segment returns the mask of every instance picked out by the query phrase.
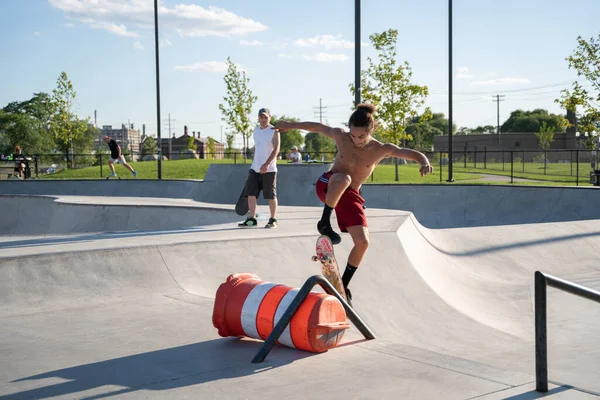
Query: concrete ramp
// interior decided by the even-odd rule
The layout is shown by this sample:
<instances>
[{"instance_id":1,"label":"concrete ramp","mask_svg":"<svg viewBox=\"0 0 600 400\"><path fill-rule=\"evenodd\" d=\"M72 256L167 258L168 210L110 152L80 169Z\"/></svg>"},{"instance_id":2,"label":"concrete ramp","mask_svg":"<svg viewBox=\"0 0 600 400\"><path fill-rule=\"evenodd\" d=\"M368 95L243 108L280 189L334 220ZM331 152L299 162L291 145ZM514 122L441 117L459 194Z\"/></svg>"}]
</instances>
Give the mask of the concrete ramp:
<instances>
[{"instance_id":1,"label":"concrete ramp","mask_svg":"<svg viewBox=\"0 0 600 400\"><path fill-rule=\"evenodd\" d=\"M0 328L0 399L72 398L233 398L266 399L291 398L342 399L354 398L415 399L534 398L533 302L532 297L533 271L538 269L600 290L597 259L600 244L598 220L446 229L429 229L412 212L368 208L372 245L351 284L356 310L376 333L377 340L365 342L355 328L348 331L341 346L324 354L312 355L277 346L262 365L248 363L263 343L249 339L219 338L211 322L213 300L218 285L233 272L253 272L266 281L298 287L310 276L319 273L319 265L310 261L316 239L315 224L321 213L320 207L281 207L279 229L238 229L233 222L162 231L148 230L3 238L0 242ZM595 365L600 356L596 341L600 328L600 310L591 303L551 290L548 296L552 394L561 398L595 398L600 392ZM347 233L335 251L342 270L352 246Z\"/></svg>"},{"instance_id":2,"label":"concrete ramp","mask_svg":"<svg viewBox=\"0 0 600 400\"><path fill-rule=\"evenodd\" d=\"M0 207L3 211L3 217L0 221L0 235L25 235L66 234L90 232L175 229L236 221L240 219L231 208L217 205L205 205L185 199L169 200L162 200L159 206L153 198L120 198L118 202L111 198L66 196L61 197L14 195L0 195Z\"/></svg>"}]
</instances>

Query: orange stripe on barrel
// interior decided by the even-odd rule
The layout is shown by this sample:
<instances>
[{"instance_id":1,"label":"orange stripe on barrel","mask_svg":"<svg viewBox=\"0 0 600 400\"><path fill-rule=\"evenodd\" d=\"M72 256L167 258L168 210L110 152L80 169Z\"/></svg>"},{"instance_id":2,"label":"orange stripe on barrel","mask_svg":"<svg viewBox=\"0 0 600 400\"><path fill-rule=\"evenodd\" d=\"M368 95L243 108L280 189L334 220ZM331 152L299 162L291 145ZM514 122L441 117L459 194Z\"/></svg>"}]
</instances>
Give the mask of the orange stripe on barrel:
<instances>
[{"instance_id":1,"label":"orange stripe on barrel","mask_svg":"<svg viewBox=\"0 0 600 400\"><path fill-rule=\"evenodd\" d=\"M227 311L225 317L225 322L229 329L229 336L246 336L242 326L241 316L244 303L249 294L257 284L262 282L258 279L249 278L251 279L246 279L238 284L236 289L230 293L227 303Z\"/></svg>"},{"instance_id":2,"label":"orange stripe on barrel","mask_svg":"<svg viewBox=\"0 0 600 400\"><path fill-rule=\"evenodd\" d=\"M273 288L266 294L258 310L256 318L258 335L265 341L273 329L273 324L276 311L281 300L290 289L292 288L282 285Z\"/></svg>"}]
</instances>

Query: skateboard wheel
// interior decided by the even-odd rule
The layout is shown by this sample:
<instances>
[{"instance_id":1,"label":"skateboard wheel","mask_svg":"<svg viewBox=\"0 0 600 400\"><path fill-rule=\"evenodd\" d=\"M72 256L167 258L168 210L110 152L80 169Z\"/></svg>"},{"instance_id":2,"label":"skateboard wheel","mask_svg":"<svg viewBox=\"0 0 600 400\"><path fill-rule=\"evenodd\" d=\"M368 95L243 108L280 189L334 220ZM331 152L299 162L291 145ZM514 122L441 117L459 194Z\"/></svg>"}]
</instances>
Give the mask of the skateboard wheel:
<instances>
[{"instance_id":1,"label":"skateboard wheel","mask_svg":"<svg viewBox=\"0 0 600 400\"><path fill-rule=\"evenodd\" d=\"M319 261L318 260L318 258L316 256L312 256L311 258L313 262Z\"/></svg>"}]
</instances>

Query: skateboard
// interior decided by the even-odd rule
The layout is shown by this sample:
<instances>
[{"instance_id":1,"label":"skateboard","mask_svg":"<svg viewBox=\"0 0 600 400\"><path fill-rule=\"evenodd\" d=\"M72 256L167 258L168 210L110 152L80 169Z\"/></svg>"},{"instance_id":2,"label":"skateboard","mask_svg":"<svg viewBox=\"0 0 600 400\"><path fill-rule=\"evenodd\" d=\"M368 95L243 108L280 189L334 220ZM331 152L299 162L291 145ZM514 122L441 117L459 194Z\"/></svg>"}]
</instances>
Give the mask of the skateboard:
<instances>
[{"instance_id":1,"label":"skateboard","mask_svg":"<svg viewBox=\"0 0 600 400\"><path fill-rule=\"evenodd\" d=\"M239 215L246 215L249 211L248 201L248 197L246 195L246 185L244 185L244 187L239 197L235 207L235 212Z\"/></svg>"},{"instance_id":2,"label":"skateboard","mask_svg":"<svg viewBox=\"0 0 600 400\"><path fill-rule=\"evenodd\" d=\"M321 271L323 275L346 301L351 305L348 300L343 284L336 259L334 253L333 245L330 238L322 234L317 240L316 245L316 255L311 257L313 262L320 261L322 265Z\"/></svg>"},{"instance_id":3,"label":"skateboard","mask_svg":"<svg viewBox=\"0 0 600 400\"><path fill-rule=\"evenodd\" d=\"M115 177L112 177L108 176L107 175L106 180L115 179ZM121 180L121 177L119 176L117 176L116 179Z\"/></svg>"}]
</instances>

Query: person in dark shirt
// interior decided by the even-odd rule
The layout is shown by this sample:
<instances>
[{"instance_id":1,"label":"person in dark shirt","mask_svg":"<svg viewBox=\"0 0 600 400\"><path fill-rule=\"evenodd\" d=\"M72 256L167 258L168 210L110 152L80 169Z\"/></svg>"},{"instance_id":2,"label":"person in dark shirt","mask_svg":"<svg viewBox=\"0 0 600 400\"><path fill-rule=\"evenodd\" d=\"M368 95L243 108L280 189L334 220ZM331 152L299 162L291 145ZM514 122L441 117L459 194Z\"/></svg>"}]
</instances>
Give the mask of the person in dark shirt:
<instances>
[{"instance_id":1,"label":"person in dark shirt","mask_svg":"<svg viewBox=\"0 0 600 400\"><path fill-rule=\"evenodd\" d=\"M15 146L15 152L13 156L13 160L15 161L15 166L14 171L19 178L26 178L26 169L28 166L29 159L25 157L20 146Z\"/></svg>"},{"instance_id":2,"label":"person in dark shirt","mask_svg":"<svg viewBox=\"0 0 600 400\"><path fill-rule=\"evenodd\" d=\"M132 172L134 179L137 178L137 172L126 162L125 158L122 154L120 147L115 140L110 138L107 134L104 138L104 142L108 145L111 153L111 156L108 162L109 167L111 171L111 175L108 177L118 177L115 171L114 164L117 162L121 164L130 171Z\"/></svg>"}]
</instances>

